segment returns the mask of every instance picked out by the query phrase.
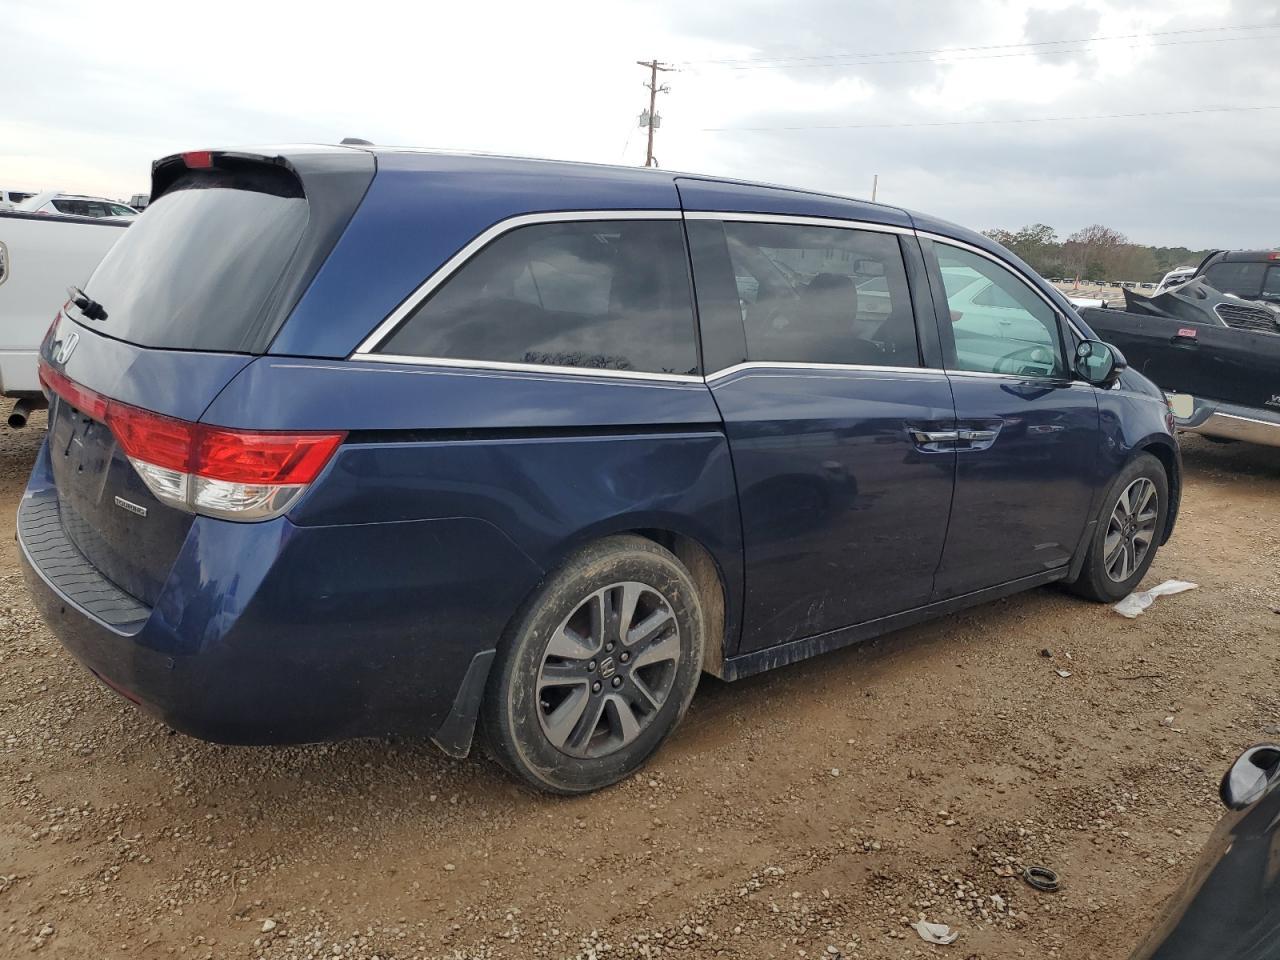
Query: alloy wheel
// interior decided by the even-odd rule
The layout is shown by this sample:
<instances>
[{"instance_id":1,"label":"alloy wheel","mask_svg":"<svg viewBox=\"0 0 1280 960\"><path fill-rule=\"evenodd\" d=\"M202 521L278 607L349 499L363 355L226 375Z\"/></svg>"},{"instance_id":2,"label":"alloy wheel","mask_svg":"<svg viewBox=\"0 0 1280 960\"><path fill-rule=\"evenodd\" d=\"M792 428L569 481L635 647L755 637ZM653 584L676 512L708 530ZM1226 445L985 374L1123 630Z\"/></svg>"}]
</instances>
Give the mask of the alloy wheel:
<instances>
[{"instance_id":1,"label":"alloy wheel","mask_svg":"<svg viewBox=\"0 0 1280 960\"><path fill-rule=\"evenodd\" d=\"M1159 509L1159 498L1155 483L1146 477L1140 477L1128 485L1121 494L1110 516L1104 540L1104 565L1108 578L1118 583L1128 580L1141 565L1153 546Z\"/></svg>"},{"instance_id":2,"label":"alloy wheel","mask_svg":"<svg viewBox=\"0 0 1280 960\"><path fill-rule=\"evenodd\" d=\"M672 691L680 658L680 631L670 603L655 589L640 582L628 581L609 585L584 598L551 636L543 656L536 683L539 718L544 735L555 748L571 756L593 758L610 754L634 741L654 719Z\"/></svg>"}]
</instances>

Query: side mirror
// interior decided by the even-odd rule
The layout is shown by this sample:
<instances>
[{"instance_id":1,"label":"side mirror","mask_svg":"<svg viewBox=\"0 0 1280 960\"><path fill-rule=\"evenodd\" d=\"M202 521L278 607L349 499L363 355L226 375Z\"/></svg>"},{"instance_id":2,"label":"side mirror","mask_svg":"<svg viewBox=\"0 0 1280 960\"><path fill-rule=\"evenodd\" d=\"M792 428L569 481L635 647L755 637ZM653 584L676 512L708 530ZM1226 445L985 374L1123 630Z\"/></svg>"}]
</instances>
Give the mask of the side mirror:
<instances>
[{"instance_id":1,"label":"side mirror","mask_svg":"<svg viewBox=\"0 0 1280 960\"><path fill-rule=\"evenodd\" d=\"M1086 340L1077 345L1074 367L1078 376L1087 382L1099 387L1109 387L1117 381L1121 373L1128 365L1122 353L1115 346L1095 340Z\"/></svg>"},{"instance_id":2,"label":"side mirror","mask_svg":"<svg viewBox=\"0 0 1280 960\"><path fill-rule=\"evenodd\" d=\"M1280 774L1280 747L1264 744L1247 749L1235 762L1224 776L1220 786L1220 797L1225 806L1232 810L1243 810L1259 800L1270 788Z\"/></svg>"}]
</instances>

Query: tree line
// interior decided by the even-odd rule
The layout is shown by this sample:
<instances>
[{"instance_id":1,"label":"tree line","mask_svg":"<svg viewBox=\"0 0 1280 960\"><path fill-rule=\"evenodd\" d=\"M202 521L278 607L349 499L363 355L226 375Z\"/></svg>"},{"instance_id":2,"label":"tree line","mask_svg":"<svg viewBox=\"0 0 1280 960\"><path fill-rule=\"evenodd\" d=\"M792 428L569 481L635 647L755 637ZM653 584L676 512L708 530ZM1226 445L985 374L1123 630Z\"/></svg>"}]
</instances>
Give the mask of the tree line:
<instances>
[{"instance_id":1,"label":"tree line","mask_svg":"<svg viewBox=\"0 0 1280 960\"><path fill-rule=\"evenodd\" d=\"M1133 243L1122 233L1098 223L1071 234L1065 241L1059 239L1054 229L1044 224L1032 224L1013 231L997 228L984 231L984 235L1008 248L1028 263L1042 276L1101 281L1129 281L1142 282L1159 281L1168 271L1180 266L1197 266L1210 251L1193 251L1184 247L1155 247Z\"/></svg>"}]
</instances>

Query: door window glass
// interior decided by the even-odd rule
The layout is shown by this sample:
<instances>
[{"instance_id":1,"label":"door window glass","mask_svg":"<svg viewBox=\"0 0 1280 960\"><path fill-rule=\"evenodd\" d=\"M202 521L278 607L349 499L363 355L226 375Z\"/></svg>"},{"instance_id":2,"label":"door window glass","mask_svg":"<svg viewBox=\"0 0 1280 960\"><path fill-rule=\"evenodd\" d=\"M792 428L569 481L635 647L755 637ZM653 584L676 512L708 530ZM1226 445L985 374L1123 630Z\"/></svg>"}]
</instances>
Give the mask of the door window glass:
<instances>
[{"instance_id":1,"label":"door window glass","mask_svg":"<svg viewBox=\"0 0 1280 960\"><path fill-rule=\"evenodd\" d=\"M982 256L939 243L935 247L947 299L955 345L954 369L978 372L1050 377L1063 376L1066 369L1059 335L1057 313L1034 290L1009 270Z\"/></svg>"},{"instance_id":2,"label":"door window glass","mask_svg":"<svg viewBox=\"0 0 1280 960\"><path fill-rule=\"evenodd\" d=\"M686 251L678 220L544 223L515 229L499 237L469 260L406 319L377 352L428 358L512 362L679 374L696 373L698 365Z\"/></svg>"},{"instance_id":3,"label":"door window glass","mask_svg":"<svg viewBox=\"0 0 1280 960\"><path fill-rule=\"evenodd\" d=\"M1256 299L1260 294L1267 264L1259 262L1221 262L1209 267L1205 274L1205 279L1208 284L1219 291L1248 299Z\"/></svg>"},{"instance_id":4,"label":"door window glass","mask_svg":"<svg viewBox=\"0 0 1280 960\"><path fill-rule=\"evenodd\" d=\"M1263 298L1272 299L1280 299L1280 266L1272 266L1268 268L1261 293Z\"/></svg>"},{"instance_id":5,"label":"door window glass","mask_svg":"<svg viewBox=\"0 0 1280 960\"><path fill-rule=\"evenodd\" d=\"M919 366L919 358L913 313L901 250L896 235L853 229L782 224L726 222L724 226L746 338L749 361L806 362L868 365Z\"/></svg>"}]
</instances>

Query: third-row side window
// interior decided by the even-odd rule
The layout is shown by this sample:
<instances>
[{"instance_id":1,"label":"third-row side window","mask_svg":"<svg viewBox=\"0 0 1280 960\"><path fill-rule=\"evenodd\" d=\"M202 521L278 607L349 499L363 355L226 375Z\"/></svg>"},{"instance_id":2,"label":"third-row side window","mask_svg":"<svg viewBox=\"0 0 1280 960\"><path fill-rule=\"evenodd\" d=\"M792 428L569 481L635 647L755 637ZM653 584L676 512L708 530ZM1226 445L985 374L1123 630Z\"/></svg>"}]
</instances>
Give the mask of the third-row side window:
<instances>
[{"instance_id":1,"label":"third-row side window","mask_svg":"<svg viewBox=\"0 0 1280 960\"><path fill-rule=\"evenodd\" d=\"M540 224L517 228L499 237L469 260L404 321L377 352L406 356L523 363L674 374L696 374L698 365L689 273L680 221L621 220Z\"/></svg>"}]
</instances>

